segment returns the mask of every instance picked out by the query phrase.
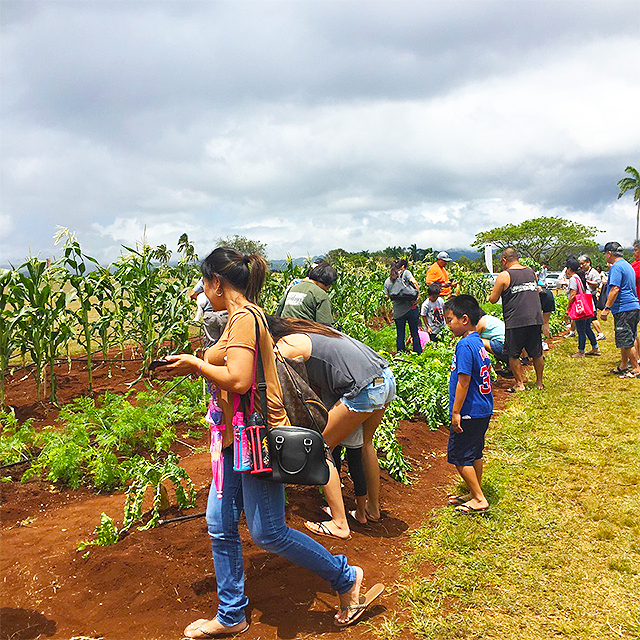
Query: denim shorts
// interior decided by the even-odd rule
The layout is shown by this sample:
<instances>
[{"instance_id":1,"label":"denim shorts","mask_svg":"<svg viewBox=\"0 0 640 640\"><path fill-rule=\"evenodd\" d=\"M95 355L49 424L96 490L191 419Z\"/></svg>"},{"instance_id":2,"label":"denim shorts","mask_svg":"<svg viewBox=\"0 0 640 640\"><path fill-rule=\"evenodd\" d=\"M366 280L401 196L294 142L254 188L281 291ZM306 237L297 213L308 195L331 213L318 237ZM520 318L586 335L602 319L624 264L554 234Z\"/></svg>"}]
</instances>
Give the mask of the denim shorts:
<instances>
[{"instance_id":1,"label":"denim shorts","mask_svg":"<svg viewBox=\"0 0 640 640\"><path fill-rule=\"evenodd\" d=\"M396 394L396 388L394 376L389 367L385 367L381 372L380 376L377 377L354 397L350 398L342 397L340 400L350 411L367 413L382 409L394 399Z\"/></svg>"},{"instance_id":2,"label":"denim shorts","mask_svg":"<svg viewBox=\"0 0 640 640\"><path fill-rule=\"evenodd\" d=\"M490 339L489 342L490 349L491 351L497 359L504 359L508 360L504 353L504 343L494 339Z\"/></svg>"}]
</instances>

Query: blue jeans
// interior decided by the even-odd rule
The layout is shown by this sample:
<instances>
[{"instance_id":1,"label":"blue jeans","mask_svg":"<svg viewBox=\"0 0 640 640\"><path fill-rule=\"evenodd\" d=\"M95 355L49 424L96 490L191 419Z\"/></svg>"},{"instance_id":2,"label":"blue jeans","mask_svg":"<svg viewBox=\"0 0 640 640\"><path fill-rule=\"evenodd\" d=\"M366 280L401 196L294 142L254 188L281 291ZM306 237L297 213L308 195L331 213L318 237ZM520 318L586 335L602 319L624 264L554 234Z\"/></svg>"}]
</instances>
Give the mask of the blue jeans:
<instances>
[{"instance_id":1,"label":"blue jeans","mask_svg":"<svg viewBox=\"0 0 640 640\"><path fill-rule=\"evenodd\" d=\"M584 353L586 345L587 336L594 350L598 348L596 337L591 327L592 319L591 317L588 318L580 319L576 319L575 322L576 331L578 335L578 352Z\"/></svg>"},{"instance_id":2,"label":"blue jeans","mask_svg":"<svg viewBox=\"0 0 640 640\"><path fill-rule=\"evenodd\" d=\"M414 352L419 354L422 353L422 349L418 333L420 319L419 314L419 309L415 307L401 317L394 319L397 335L396 342L397 352L406 351L405 340L405 324L408 323Z\"/></svg>"},{"instance_id":3,"label":"blue jeans","mask_svg":"<svg viewBox=\"0 0 640 640\"><path fill-rule=\"evenodd\" d=\"M285 523L284 485L270 482L250 474L241 474L233 471L233 447L228 447L223 451L224 461L223 497L218 499L215 487L212 482L207 505L206 518L209 535L211 539L219 602L217 616L218 621L225 626L233 626L245 620L244 608L249 604L244 591L244 568L241 544L238 528L239 517L244 508L248 528L253 541L262 548L282 556L299 565L308 569L329 582L330 586L340 594L346 593L354 584L356 577L355 568L348 565L346 555L333 556L321 545L303 533L287 527Z\"/></svg>"}]
</instances>

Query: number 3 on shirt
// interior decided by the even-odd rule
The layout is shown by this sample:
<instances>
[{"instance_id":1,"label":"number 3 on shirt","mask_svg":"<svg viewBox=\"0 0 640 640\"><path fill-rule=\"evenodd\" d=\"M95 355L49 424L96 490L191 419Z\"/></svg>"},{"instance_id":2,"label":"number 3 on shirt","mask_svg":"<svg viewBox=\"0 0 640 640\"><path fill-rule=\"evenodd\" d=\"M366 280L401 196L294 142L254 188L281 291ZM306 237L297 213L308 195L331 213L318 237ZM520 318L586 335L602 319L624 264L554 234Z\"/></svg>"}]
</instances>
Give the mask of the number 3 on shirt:
<instances>
[{"instance_id":1,"label":"number 3 on shirt","mask_svg":"<svg viewBox=\"0 0 640 640\"><path fill-rule=\"evenodd\" d=\"M480 370L480 375L482 382L479 387L480 392L483 394L490 394L492 390L491 386L490 369L490 365L483 365Z\"/></svg>"}]
</instances>

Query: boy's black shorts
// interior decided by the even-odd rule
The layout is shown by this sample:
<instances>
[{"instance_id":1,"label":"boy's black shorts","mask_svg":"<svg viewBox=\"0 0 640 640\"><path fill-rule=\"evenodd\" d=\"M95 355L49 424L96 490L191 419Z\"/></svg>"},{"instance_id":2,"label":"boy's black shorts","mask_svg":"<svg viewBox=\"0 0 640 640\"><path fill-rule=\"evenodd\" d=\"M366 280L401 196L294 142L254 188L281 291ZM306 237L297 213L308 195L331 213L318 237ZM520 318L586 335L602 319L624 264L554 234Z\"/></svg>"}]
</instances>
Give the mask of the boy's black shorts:
<instances>
[{"instance_id":1,"label":"boy's black shorts","mask_svg":"<svg viewBox=\"0 0 640 640\"><path fill-rule=\"evenodd\" d=\"M451 464L458 466L472 466L475 461L482 458L485 440L485 436L491 416L481 418L461 419L461 425L464 431L461 433L456 433L450 426L450 432L447 451L447 461Z\"/></svg>"}]
</instances>

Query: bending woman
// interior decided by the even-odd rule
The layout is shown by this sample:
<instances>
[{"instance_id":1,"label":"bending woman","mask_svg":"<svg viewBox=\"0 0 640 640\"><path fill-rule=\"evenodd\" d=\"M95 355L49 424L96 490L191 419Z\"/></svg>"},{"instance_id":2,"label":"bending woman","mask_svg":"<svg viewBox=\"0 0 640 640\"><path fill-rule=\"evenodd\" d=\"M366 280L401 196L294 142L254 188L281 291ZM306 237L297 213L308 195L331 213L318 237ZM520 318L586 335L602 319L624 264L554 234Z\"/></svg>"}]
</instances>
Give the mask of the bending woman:
<instances>
[{"instance_id":1,"label":"bending woman","mask_svg":"<svg viewBox=\"0 0 640 640\"><path fill-rule=\"evenodd\" d=\"M269 327L283 356L290 358L302 357L305 362L310 383L320 389L323 403L330 408L328 421L323 435L329 447L333 449L359 426L363 425L363 462L368 496L361 512L356 511L356 519L362 522L380 520L379 490L380 484L380 473L376 451L373 445L373 436L383 417L386 407L394 399L396 389L394 377L387 361L374 351L359 341L325 326L305 320L268 316ZM343 537L345 523L341 522L344 512L341 493L336 497L331 482L324 490L331 511L332 521L319 523L306 523L307 527L315 533Z\"/></svg>"},{"instance_id":2,"label":"bending woman","mask_svg":"<svg viewBox=\"0 0 640 640\"><path fill-rule=\"evenodd\" d=\"M344 555L332 555L312 538L285 525L284 486L250 475L233 472L233 429L228 425L223 434L224 479L221 499L212 483L207 505L206 518L212 546L219 604L216 617L210 620L200 619L189 625L183 633L188 638L208 638L241 632L249 626L244 613L249 601L244 590L244 569L238 525L240 514L244 508L248 528L254 542L264 549L278 554L324 578L339 595L341 610L335 617L337 625L346 625L361 614L361 610L348 608L359 603L363 572L361 568L349 565ZM254 304L263 283L267 264L257 254L248 257L230 248L217 248L201 263L205 292L215 311L228 310L229 320L218 342L206 351L205 360L186 354L166 357L173 362L167 368L177 375L199 373L221 389L219 401L224 413L224 424L232 425L233 395L246 393L251 387L256 342L254 313L264 317L261 309ZM288 424L281 389L277 376L271 337L263 326L259 335L267 385L268 418L270 427Z\"/></svg>"}]
</instances>

